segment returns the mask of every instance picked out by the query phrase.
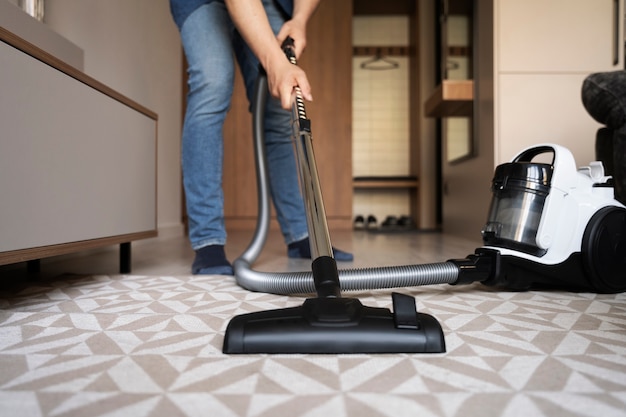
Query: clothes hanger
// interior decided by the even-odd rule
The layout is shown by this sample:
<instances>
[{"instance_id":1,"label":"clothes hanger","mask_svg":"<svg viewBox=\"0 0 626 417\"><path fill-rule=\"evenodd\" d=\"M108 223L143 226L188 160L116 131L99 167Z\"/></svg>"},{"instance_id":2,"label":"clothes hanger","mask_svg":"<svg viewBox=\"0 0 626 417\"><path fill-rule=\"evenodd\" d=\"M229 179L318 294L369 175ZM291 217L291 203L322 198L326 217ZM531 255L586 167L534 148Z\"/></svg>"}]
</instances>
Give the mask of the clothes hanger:
<instances>
[{"instance_id":1,"label":"clothes hanger","mask_svg":"<svg viewBox=\"0 0 626 417\"><path fill-rule=\"evenodd\" d=\"M375 56L361 63L360 67L363 69L374 70L386 70L395 69L399 67L399 63L395 61L383 56L379 47L376 51Z\"/></svg>"}]
</instances>

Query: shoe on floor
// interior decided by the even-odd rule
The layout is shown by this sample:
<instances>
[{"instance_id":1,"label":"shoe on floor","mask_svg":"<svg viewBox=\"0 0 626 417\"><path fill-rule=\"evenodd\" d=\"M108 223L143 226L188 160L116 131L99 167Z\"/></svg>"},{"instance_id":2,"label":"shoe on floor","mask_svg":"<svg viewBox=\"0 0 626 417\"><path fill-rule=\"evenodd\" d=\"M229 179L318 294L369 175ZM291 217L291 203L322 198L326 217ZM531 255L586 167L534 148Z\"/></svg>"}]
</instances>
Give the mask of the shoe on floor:
<instances>
[{"instance_id":1,"label":"shoe on floor","mask_svg":"<svg viewBox=\"0 0 626 417\"><path fill-rule=\"evenodd\" d=\"M357 215L354 220L354 229L357 230L361 230L365 229L365 220L364 216L361 215Z\"/></svg>"},{"instance_id":2,"label":"shoe on floor","mask_svg":"<svg viewBox=\"0 0 626 417\"><path fill-rule=\"evenodd\" d=\"M288 246L288 257L290 258L311 259L311 252L309 239L308 237L299 241L290 243ZM353 254L341 250L334 247L332 247L333 252L333 256L336 261L352 261L354 258Z\"/></svg>"},{"instance_id":3,"label":"shoe on floor","mask_svg":"<svg viewBox=\"0 0 626 417\"><path fill-rule=\"evenodd\" d=\"M373 215L369 215L367 219L366 228L372 230L373 230L378 228L378 223L377 218Z\"/></svg>"},{"instance_id":4,"label":"shoe on floor","mask_svg":"<svg viewBox=\"0 0 626 417\"><path fill-rule=\"evenodd\" d=\"M414 229L415 227L415 223L413 219L409 216L405 215L402 215L398 220L398 226L401 226L402 228L409 229Z\"/></svg>"},{"instance_id":5,"label":"shoe on floor","mask_svg":"<svg viewBox=\"0 0 626 417\"><path fill-rule=\"evenodd\" d=\"M388 215L384 221L383 220L382 226L387 228L392 227L394 227L398 225L398 219L397 217L393 215Z\"/></svg>"},{"instance_id":6,"label":"shoe on floor","mask_svg":"<svg viewBox=\"0 0 626 417\"><path fill-rule=\"evenodd\" d=\"M226 257L223 245L209 245L196 250L196 255L192 267L192 274L197 275L235 275L232 266Z\"/></svg>"}]
</instances>

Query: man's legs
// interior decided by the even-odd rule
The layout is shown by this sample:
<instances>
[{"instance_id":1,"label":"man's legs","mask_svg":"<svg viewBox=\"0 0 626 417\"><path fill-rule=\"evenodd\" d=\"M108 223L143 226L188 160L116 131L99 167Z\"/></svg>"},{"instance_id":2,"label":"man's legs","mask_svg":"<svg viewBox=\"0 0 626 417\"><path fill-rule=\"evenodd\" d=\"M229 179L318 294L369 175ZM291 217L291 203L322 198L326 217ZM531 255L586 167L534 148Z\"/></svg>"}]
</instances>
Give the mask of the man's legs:
<instances>
[{"instance_id":1,"label":"man's legs","mask_svg":"<svg viewBox=\"0 0 626 417\"><path fill-rule=\"evenodd\" d=\"M183 130L182 156L183 178L189 222L189 237L192 247L197 252L192 273L223 274L232 274L232 268L224 256L223 246L226 241L223 213L224 200L222 186L223 144L222 129L233 91L234 65L232 55L232 46L233 26L223 3L213 2L199 8L188 17L181 29L181 37L189 66L189 90Z\"/></svg>"}]
</instances>

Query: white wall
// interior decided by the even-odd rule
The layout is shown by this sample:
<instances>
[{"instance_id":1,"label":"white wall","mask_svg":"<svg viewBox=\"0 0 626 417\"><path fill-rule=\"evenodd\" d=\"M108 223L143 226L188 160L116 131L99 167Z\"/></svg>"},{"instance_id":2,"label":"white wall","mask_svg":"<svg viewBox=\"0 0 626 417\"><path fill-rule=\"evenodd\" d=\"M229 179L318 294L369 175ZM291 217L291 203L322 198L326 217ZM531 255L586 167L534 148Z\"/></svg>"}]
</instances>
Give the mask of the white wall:
<instances>
[{"instance_id":1,"label":"white wall","mask_svg":"<svg viewBox=\"0 0 626 417\"><path fill-rule=\"evenodd\" d=\"M178 31L170 15L168 0L46 0L44 22L57 32L84 50L84 72L158 114L158 226L161 233L170 230L181 230L181 190L180 145L182 101L182 52Z\"/></svg>"}]
</instances>

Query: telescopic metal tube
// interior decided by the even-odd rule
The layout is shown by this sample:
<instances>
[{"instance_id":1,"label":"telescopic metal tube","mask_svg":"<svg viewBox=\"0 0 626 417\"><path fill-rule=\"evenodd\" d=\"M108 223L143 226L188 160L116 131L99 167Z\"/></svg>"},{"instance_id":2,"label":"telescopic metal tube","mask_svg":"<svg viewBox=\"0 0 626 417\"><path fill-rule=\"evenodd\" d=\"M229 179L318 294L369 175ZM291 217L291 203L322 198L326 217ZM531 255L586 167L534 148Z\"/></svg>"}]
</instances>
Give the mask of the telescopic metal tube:
<instances>
[{"instance_id":1,"label":"telescopic metal tube","mask_svg":"<svg viewBox=\"0 0 626 417\"><path fill-rule=\"evenodd\" d=\"M312 260L322 256L333 257L333 255L321 189L313 147L310 121L307 117L304 101L300 87L296 86L294 90L294 96L292 105L293 136L295 141L296 157L300 174L300 180L304 201L307 206L306 214ZM291 64L296 65L296 57L293 48L293 42L290 38L284 45L284 50Z\"/></svg>"},{"instance_id":2,"label":"telescopic metal tube","mask_svg":"<svg viewBox=\"0 0 626 417\"><path fill-rule=\"evenodd\" d=\"M306 213L312 259L316 259L321 256L333 257L332 248L329 235L325 211L318 174L317 174L315 158L312 143L311 133L298 127L299 132L295 138L295 146L301 182L301 187L305 203L307 207ZM297 123L299 125L304 121L301 118Z\"/></svg>"}]
</instances>

